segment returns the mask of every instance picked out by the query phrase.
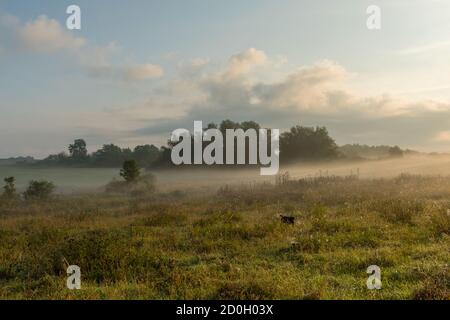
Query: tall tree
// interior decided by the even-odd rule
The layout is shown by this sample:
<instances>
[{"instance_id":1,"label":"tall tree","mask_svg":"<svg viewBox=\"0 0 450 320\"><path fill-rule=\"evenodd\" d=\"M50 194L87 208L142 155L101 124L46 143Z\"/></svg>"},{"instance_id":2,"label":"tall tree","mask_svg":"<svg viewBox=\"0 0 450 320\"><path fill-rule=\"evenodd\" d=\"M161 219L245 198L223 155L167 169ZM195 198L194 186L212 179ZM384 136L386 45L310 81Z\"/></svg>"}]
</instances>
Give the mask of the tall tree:
<instances>
[{"instance_id":1,"label":"tall tree","mask_svg":"<svg viewBox=\"0 0 450 320\"><path fill-rule=\"evenodd\" d=\"M85 140L81 139L76 139L73 144L69 144L69 150L70 156L74 159L78 160L82 160L86 159L88 154L87 150L87 146Z\"/></svg>"}]
</instances>

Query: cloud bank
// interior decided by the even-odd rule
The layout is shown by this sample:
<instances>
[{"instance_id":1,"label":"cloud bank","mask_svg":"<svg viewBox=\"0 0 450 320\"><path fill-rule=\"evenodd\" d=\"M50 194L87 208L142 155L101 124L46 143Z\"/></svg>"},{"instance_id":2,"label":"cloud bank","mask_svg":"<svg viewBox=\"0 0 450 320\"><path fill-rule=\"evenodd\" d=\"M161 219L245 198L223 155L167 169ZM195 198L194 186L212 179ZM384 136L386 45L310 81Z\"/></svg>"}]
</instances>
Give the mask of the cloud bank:
<instances>
[{"instance_id":1,"label":"cloud bank","mask_svg":"<svg viewBox=\"0 0 450 320\"><path fill-rule=\"evenodd\" d=\"M163 67L150 63L144 63L140 64L136 63L116 65L111 64L112 57L120 51L118 45L114 42L101 46L90 44L86 38L80 36L76 36L74 32L70 32L55 19L51 19L44 15L40 16L36 19L23 24L18 18L10 15L0 15L0 34L8 34L8 41L7 46L9 50L38 54L64 54L76 57L80 65L85 71L87 75L95 77L106 77L127 82L134 81L142 81L161 77L164 73ZM4 50L4 46L0 46Z\"/></svg>"},{"instance_id":2,"label":"cloud bank","mask_svg":"<svg viewBox=\"0 0 450 320\"><path fill-rule=\"evenodd\" d=\"M157 120L147 119L148 125L135 130L135 134L146 135L168 133L177 127L190 127L194 120L217 121L224 119L233 119L237 121L256 120L269 127L287 128L295 124L312 125L326 125L340 143L394 144L421 149L445 149L450 147L446 133L450 125L450 103L430 100L412 100L387 93L379 95L368 96L360 93L350 85L350 80L359 77L335 61L327 60L320 61L308 66L301 66L278 81L253 80L250 73L265 65L275 66L263 51L250 48L232 56L221 70L204 71L204 67L188 74L183 73L165 84L161 90L152 92L144 108L152 109L152 101L158 101L159 109L164 102L164 95L171 91L183 95L176 89L188 85L191 98L186 104L177 106L168 104L166 110L173 110L176 115Z\"/></svg>"}]
</instances>

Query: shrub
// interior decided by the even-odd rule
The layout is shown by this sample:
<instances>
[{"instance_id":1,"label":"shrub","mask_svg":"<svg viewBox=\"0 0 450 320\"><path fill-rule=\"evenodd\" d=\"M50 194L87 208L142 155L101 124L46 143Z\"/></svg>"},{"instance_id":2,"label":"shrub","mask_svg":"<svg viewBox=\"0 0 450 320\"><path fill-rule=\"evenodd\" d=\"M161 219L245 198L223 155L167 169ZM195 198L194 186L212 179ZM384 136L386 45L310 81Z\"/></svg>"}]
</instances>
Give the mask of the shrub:
<instances>
[{"instance_id":1,"label":"shrub","mask_svg":"<svg viewBox=\"0 0 450 320\"><path fill-rule=\"evenodd\" d=\"M4 188L3 186L4 191L2 196L5 198L9 199L15 197L16 193L15 184L15 178L13 177L8 177L4 179L5 184Z\"/></svg>"},{"instance_id":2,"label":"shrub","mask_svg":"<svg viewBox=\"0 0 450 320\"><path fill-rule=\"evenodd\" d=\"M140 170L136 161L134 160L128 160L123 163L123 166L120 172L120 176L124 178L126 182L130 183L131 182L135 182L138 178L140 174Z\"/></svg>"},{"instance_id":3,"label":"shrub","mask_svg":"<svg viewBox=\"0 0 450 320\"><path fill-rule=\"evenodd\" d=\"M36 181L32 180L34 181L30 181L29 185L24 194L25 199L30 200L44 200L49 198L53 192L55 188L54 183L43 180L41 181Z\"/></svg>"}]
</instances>

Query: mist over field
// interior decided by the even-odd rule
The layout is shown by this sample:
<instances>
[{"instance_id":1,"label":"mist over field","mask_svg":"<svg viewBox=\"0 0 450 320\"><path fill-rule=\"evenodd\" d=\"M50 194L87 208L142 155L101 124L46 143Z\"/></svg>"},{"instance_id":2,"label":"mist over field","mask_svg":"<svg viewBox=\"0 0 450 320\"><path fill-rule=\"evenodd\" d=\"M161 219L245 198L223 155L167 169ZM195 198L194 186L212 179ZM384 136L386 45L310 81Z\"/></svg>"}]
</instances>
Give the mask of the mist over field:
<instances>
[{"instance_id":1,"label":"mist over field","mask_svg":"<svg viewBox=\"0 0 450 320\"><path fill-rule=\"evenodd\" d=\"M289 172L291 179L310 178L324 176L342 176L357 175L361 178L392 178L404 173L417 175L450 176L450 155L429 155L423 154L382 160L346 161L319 162L314 164L308 162L280 167L279 173ZM102 191L104 186L114 178L119 179L120 168L72 168L20 166L14 166L0 165L0 177L15 176L17 183L17 188L22 191L30 180L48 180L55 184L58 192L63 193ZM261 176L258 168L245 169L227 168L222 169L199 167L192 165L186 165L175 169L149 170L156 178L156 184L161 191L188 190L196 191L200 189L207 190L216 189L221 186L257 183L266 181L271 183L275 182L275 176Z\"/></svg>"}]
</instances>

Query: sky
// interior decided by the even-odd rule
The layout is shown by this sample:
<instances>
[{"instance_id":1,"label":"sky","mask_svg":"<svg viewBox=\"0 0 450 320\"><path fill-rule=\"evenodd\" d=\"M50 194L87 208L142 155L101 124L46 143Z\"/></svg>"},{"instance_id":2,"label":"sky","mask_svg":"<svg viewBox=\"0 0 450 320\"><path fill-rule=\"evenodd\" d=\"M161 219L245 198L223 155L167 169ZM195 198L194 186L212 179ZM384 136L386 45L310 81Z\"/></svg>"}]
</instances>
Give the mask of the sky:
<instances>
[{"instance_id":1,"label":"sky","mask_svg":"<svg viewBox=\"0 0 450 320\"><path fill-rule=\"evenodd\" d=\"M0 158L30 155L38 158L62 151L76 138L86 139L89 151L94 151L103 144L114 143L123 147L133 147L138 144L164 145L172 131L178 128L193 130L193 121L218 122L224 119L239 121L255 120L266 127L284 130L298 124L306 126L326 126L338 144L354 143L395 145L422 151L450 151L450 0L354 0L338 1L316 0L251 0L241 1L175 0L146 1L92 0L52 1L0 0ZM73 3L81 8L81 30L66 29L66 8ZM371 4L381 8L381 29L369 30L366 24L369 15L366 11Z\"/></svg>"}]
</instances>

